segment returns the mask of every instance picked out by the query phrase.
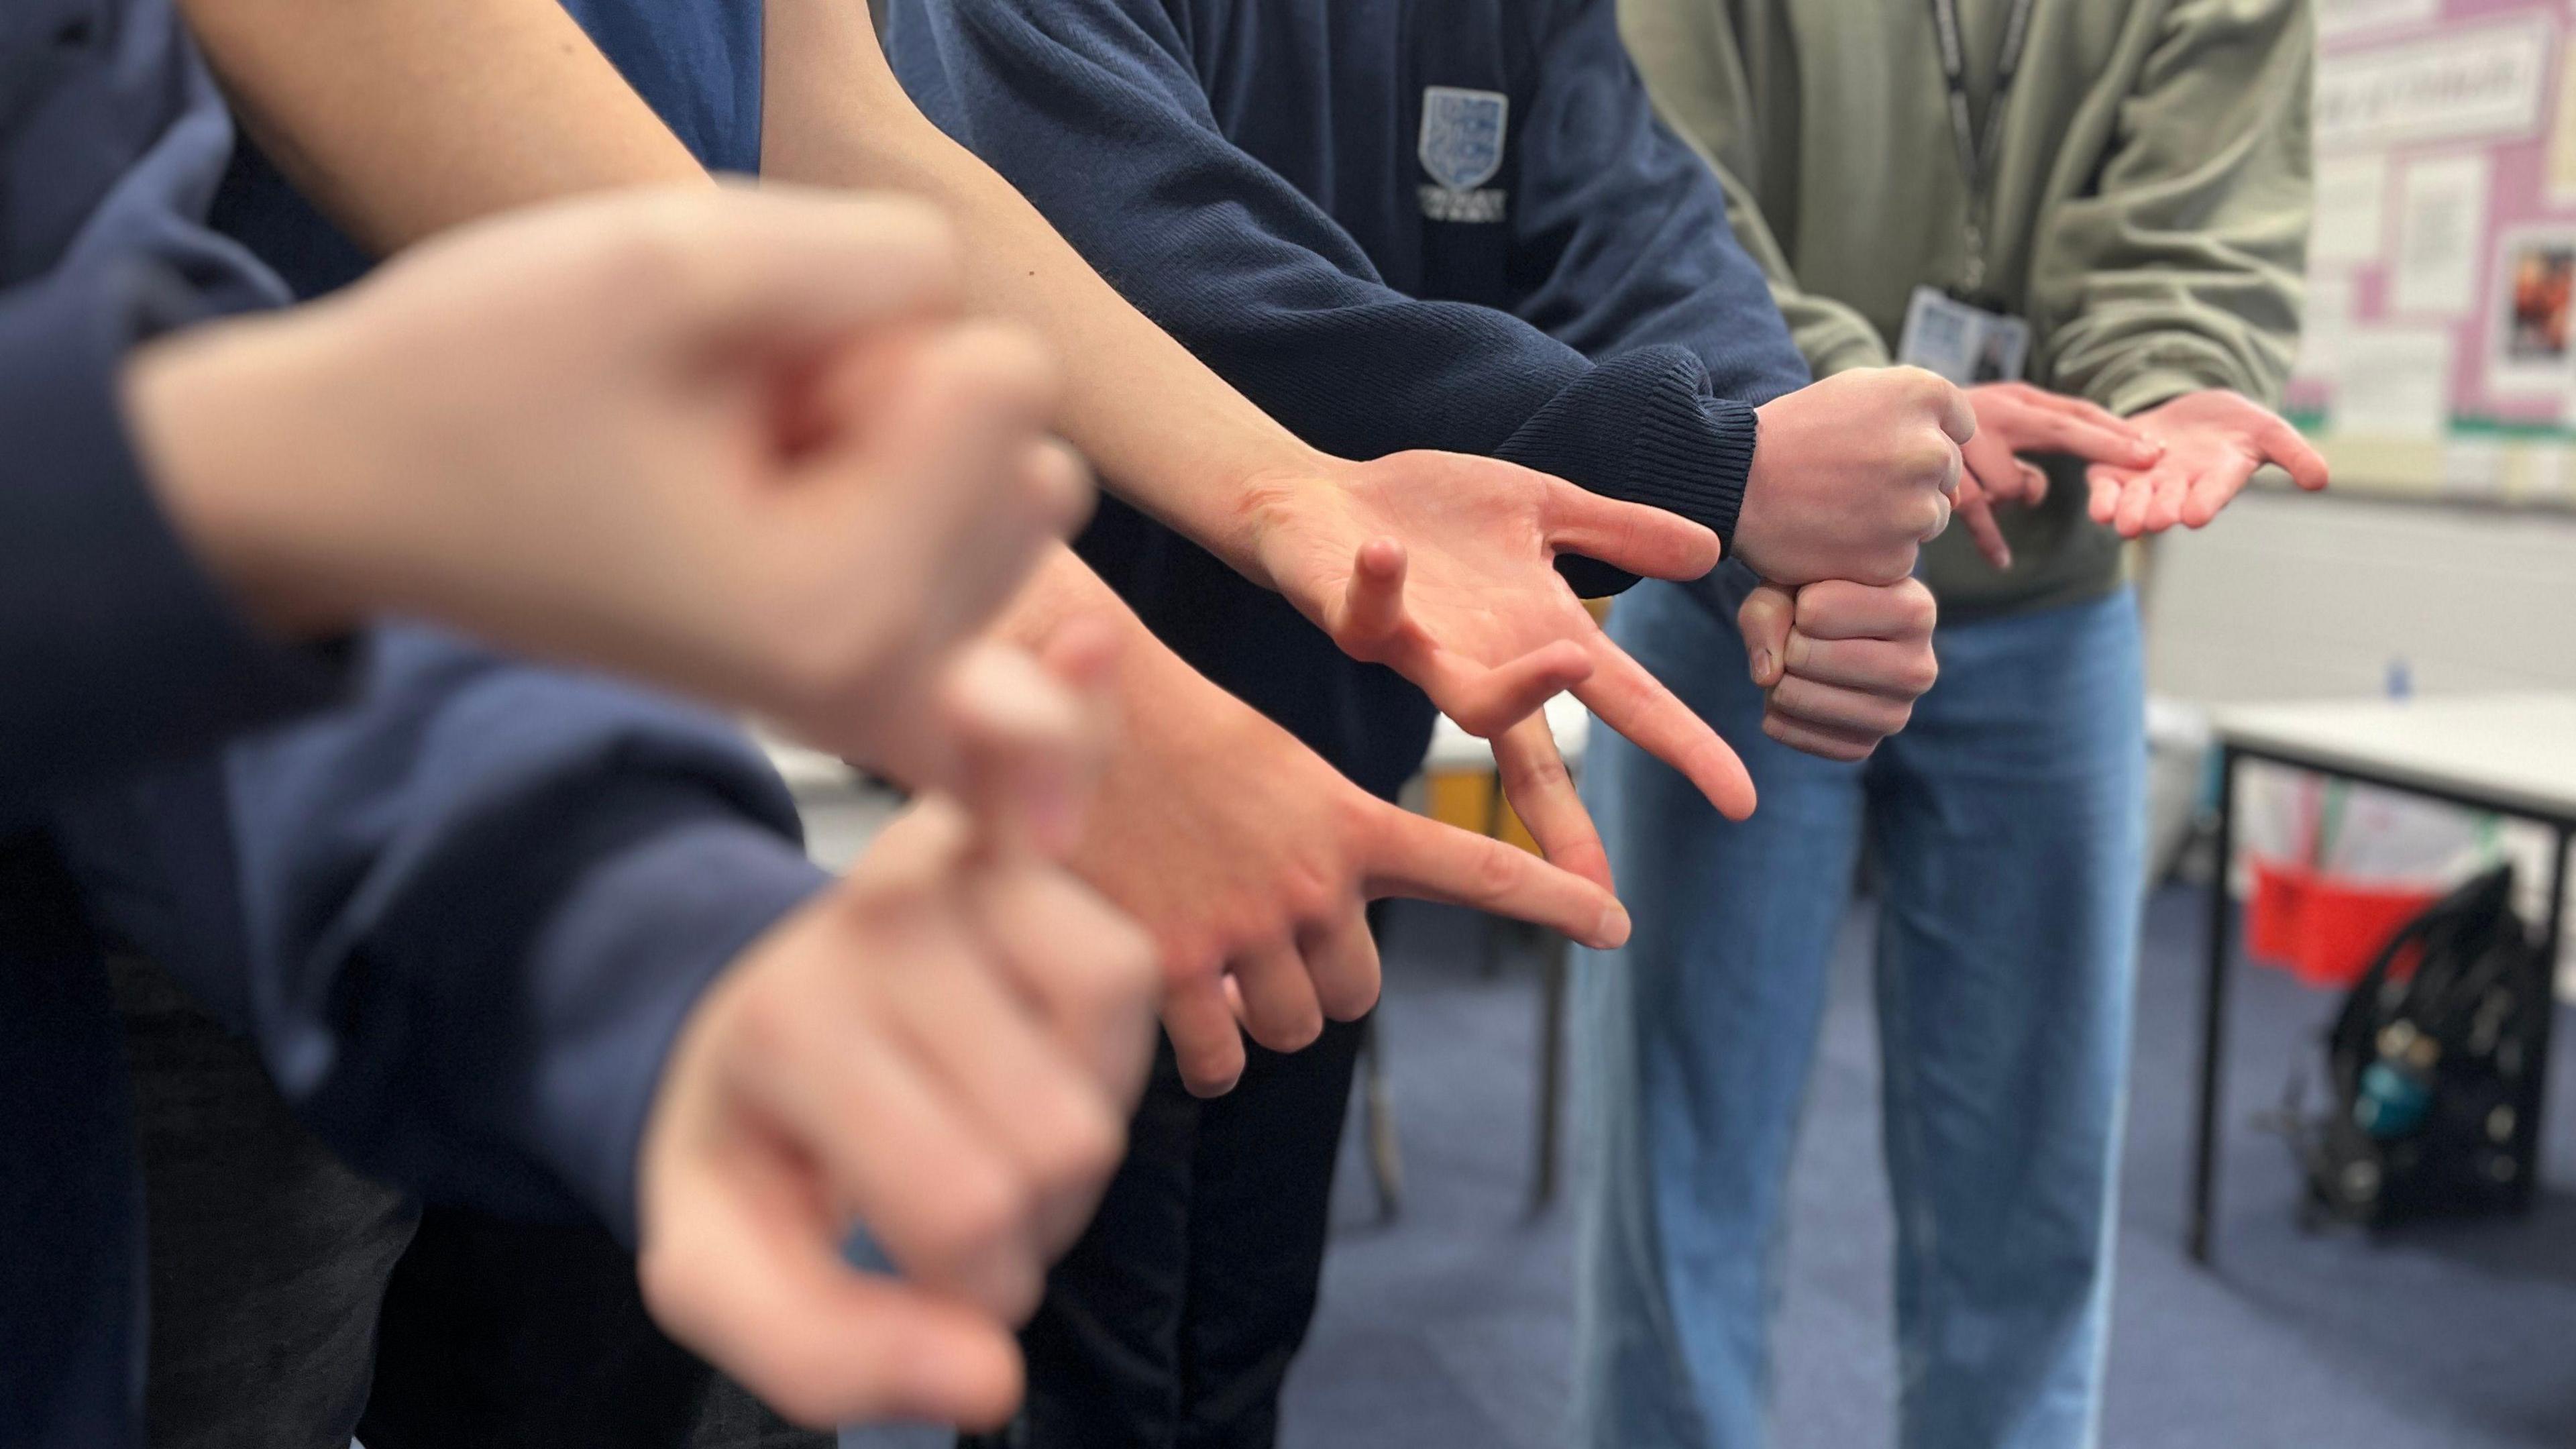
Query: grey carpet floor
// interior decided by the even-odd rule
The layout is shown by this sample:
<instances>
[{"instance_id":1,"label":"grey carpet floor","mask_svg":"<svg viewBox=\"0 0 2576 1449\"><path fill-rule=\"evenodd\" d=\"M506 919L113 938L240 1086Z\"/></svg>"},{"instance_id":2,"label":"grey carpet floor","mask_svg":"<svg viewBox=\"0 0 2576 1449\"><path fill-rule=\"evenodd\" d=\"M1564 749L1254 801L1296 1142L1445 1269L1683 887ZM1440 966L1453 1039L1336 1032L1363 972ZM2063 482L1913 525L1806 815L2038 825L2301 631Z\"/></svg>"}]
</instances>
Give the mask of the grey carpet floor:
<instances>
[{"instance_id":1,"label":"grey carpet floor","mask_svg":"<svg viewBox=\"0 0 2576 1449\"><path fill-rule=\"evenodd\" d=\"M2576 1189L2552 1189L2532 1216L2370 1238L2350 1231L2303 1235L2293 1221L2298 1185L2282 1145L2248 1120L2274 1103L2291 1060L2306 1060L2333 1001L2266 971L2240 973L2218 1272L2194 1269L2180 1250L2199 989L2199 892L2175 888L2152 901L2145 934L2104 1441L2112 1449L2367 1445L2371 1449L2502 1449L2576 1442ZM1526 1212L1537 991L1527 958L1488 976L1475 961L1479 923L1431 908L1406 911L1392 926L1382 1032L1407 1176L1402 1216L1380 1223L1354 1126L1337 1189L1337 1230L1318 1320L1289 1388L1286 1449L1544 1449L1564 1443L1571 1286L1568 1211ZM1877 1449L1894 1444L1888 1210L1878 1163L1875 1045L1867 988L1867 926L1856 912L1837 953L1834 996L1794 1181L1789 1293L1778 1328L1777 1449ZM2560 1071L2549 1125L2551 1179L2576 1183L2576 1072Z\"/></svg>"}]
</instances>

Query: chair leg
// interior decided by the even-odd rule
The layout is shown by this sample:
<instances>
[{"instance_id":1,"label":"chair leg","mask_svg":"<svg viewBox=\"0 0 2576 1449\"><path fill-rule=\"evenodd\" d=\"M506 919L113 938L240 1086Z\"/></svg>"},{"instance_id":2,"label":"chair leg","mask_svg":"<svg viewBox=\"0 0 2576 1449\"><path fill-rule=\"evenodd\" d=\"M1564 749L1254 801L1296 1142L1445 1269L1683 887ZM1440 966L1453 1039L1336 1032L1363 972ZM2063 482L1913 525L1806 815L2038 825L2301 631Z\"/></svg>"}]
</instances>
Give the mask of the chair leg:
<instances>
[{"instance_id":1,"label":"chair leg","mask_svg":"<svg viewBox=\"0 0 2576 1449\"><path fill-rule=\"evenodd\" d=\"M1540 1034L1536 1091L1536 1118L1534 1134L1534 1166L1529 1210L1533 1217L1545 1214L1557 1193L1560 1146L1570 943L1560 936L1544 947L1540 969Z\"/></svg>"},{"instance_id":2,"label":"chair leg","mask_svg":"<svg viewBox=\"0 0 2576 1449\"><path fill-rule=\"evenodd\" d=\"M1361 1023L1360 1064L1367 1153L1381 1221L1392 1222L1400 1215L1403 1190L1403 1170L1395 1112L1383 1061L1378 1017L1372 1014Z\"/></svg>"}]
</instances>

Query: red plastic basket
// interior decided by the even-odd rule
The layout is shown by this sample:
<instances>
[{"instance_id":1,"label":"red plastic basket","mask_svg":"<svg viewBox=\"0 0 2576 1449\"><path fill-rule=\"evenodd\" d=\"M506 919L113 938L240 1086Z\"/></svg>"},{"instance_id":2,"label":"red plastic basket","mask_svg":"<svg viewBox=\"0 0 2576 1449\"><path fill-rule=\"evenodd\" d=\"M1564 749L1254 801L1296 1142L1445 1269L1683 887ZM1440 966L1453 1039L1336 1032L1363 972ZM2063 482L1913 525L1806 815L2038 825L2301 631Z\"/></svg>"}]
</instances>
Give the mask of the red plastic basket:
<instances>
[{"instance_id":1,"label":"red plastic basket","mask_svg":"<svg viewBox=\"0 0 2576 1449\"><path fill-rule=\"evenodd\" d=\"M2253 958L2289 970L2303 983L2324 987L2349 987L2404 925L2441 896L2439 889L2363 883L2259 858L2252 861L2253 889L2247 912L2246 950ZM2401 960L2394 967L2401 976L2411 971L2413 962Z\"/></svg>"}]
</instances>

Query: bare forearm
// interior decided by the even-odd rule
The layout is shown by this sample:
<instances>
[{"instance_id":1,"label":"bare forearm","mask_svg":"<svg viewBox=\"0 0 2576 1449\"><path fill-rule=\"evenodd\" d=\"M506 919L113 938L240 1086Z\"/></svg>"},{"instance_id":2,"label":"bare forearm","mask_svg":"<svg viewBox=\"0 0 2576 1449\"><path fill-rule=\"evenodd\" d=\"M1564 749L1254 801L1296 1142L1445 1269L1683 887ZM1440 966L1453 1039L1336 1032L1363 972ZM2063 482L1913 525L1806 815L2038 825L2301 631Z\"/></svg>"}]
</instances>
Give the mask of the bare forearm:
<instances>
[{"instance_id":1,"label":"bare forearm","mask_svg":"<svg viewBox=\"0 0 2576 1449\"><path fill-rule=\"evenodd\" d=\"M950 212L967 238L967 287L974 307L1035 327L1069 360L1065 434L1098 466L1106 486L1260 580L1246 534L1245 508L1271 484L1322 475L1340 463L1304 445L1123 300L1004 178L940 131L904 96L860 7L837 0L771 0L767 12L763 174L810 184L891 188L925 195Z\"/></svg>"},{"instance_id":2,"label":"bare forearm","mask_svg":"<svg viewBox=\"0 0 2576 1449\"><path fill-rule=\"evenodd\" d=\"M619 186L705 179L705 172L606 60L567 13L551 0L466 0L315 4L308 0L181 0L181 7L251 134L305 194L362 244L381 254L473 218L572 193Z\"/></svg>"}]
</instances>

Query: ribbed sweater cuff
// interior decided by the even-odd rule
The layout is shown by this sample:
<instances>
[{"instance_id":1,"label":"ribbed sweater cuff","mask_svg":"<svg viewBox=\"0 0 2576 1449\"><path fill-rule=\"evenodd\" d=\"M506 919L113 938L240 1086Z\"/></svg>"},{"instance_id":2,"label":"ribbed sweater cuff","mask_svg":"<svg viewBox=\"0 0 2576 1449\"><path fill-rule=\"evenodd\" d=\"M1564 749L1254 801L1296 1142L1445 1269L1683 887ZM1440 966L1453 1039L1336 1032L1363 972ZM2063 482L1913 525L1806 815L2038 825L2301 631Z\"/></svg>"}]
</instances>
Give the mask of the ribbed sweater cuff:
<instances>
[{"instance_id":1,"label":"ribbed sweater cuff","mask_svg":"<svg viewBox=\"0 0 2576 1449\"><path fill-rule=\"evenodd\" d=\"M1642 419L1631 450L1628 500L1662 508L1712 528L1730 551L1757 443L1757 413L1752 407L1725 399L1698 396L1672 406L1662 397Z\"/></svg>"}]
</instances>

